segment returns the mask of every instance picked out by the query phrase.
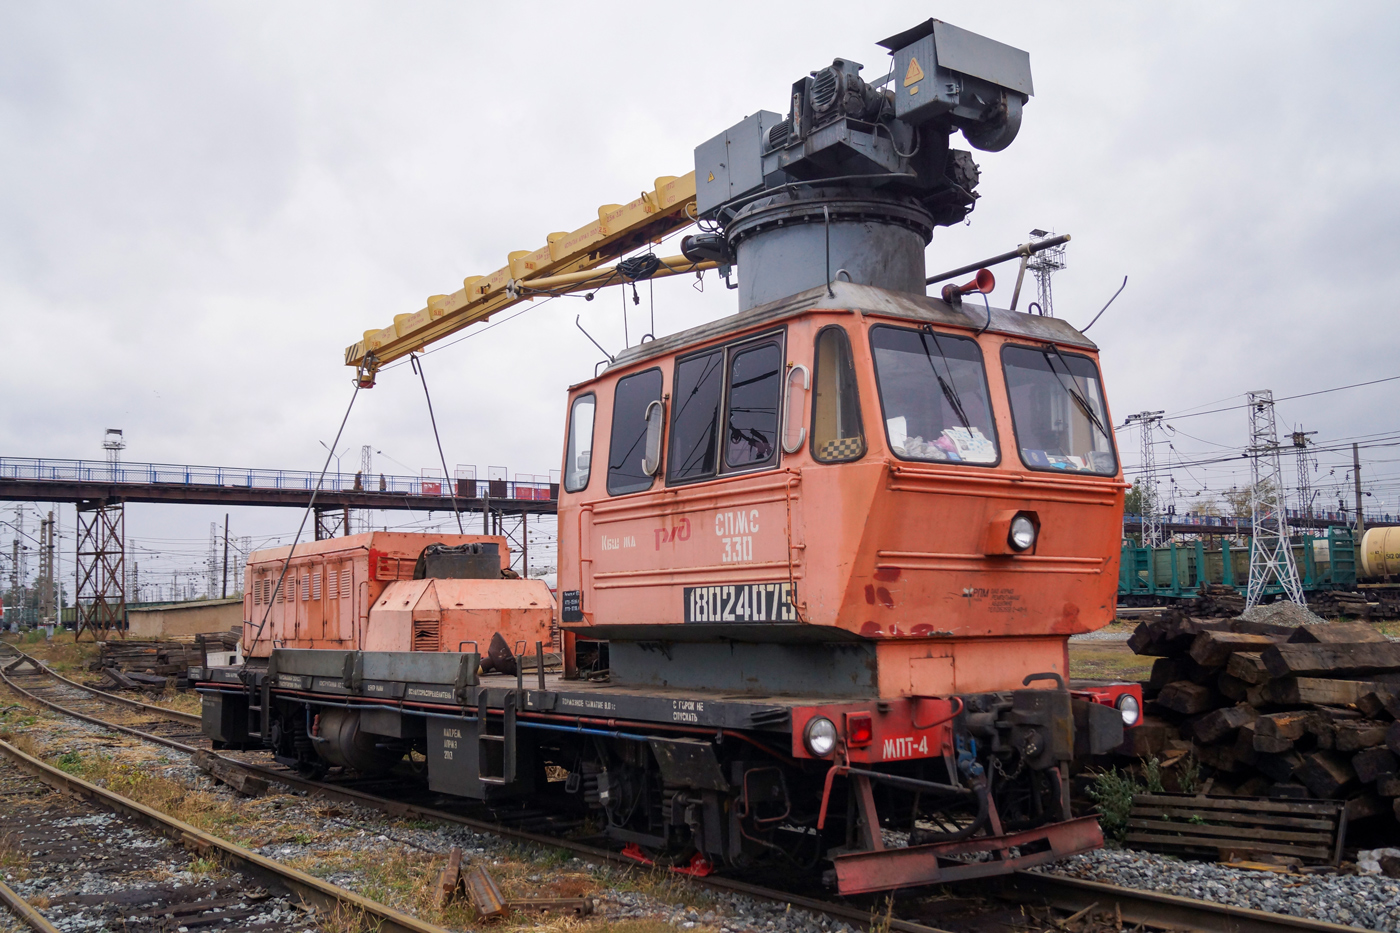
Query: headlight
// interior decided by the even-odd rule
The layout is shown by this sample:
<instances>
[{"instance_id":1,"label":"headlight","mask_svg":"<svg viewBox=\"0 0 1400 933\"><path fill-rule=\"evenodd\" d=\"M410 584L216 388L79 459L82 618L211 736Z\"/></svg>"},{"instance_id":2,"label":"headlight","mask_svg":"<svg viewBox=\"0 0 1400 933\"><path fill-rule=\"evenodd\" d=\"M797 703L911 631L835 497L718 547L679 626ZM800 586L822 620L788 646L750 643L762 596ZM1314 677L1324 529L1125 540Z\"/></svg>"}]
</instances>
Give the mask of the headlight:
<instances>
[{"instance_id":1,"label":"headlight","mask_svg":"<svg viewBox=\"0 0 1400 933\"><path fill-rule=\"evenodd\" d=\"M1119 697L1116 705L1121 714L1124 725L1128 727L1134 726L1139 720L1141 711L1139 702L1136 697L1131 694L1124 694Z\"/></svg>"},{"instance_id":2,"label":"headlight","mask_svg":"<svg viewBox=\"0 0 1400 933\"><path fill-rule=\"evenodd\" d=\"M1031 519L1024 515L1018 515L1011 521L1008 538L1008 543L1015 551L1025 551L1032 547L1036 538L1036 528Z\"/></svg>"},{"instance_id":3,"label":"headlight","mask_svg":"<svg viewBox=\"0 0 1400 933\"><path fill-rule=\"evenodd\" d=\"M837 731L833 721L824 717L815 717L809 721L804 732L804 742L809 752L818 757L825 757L833 751L837 738Z\"/></svg>"}]
</instances>

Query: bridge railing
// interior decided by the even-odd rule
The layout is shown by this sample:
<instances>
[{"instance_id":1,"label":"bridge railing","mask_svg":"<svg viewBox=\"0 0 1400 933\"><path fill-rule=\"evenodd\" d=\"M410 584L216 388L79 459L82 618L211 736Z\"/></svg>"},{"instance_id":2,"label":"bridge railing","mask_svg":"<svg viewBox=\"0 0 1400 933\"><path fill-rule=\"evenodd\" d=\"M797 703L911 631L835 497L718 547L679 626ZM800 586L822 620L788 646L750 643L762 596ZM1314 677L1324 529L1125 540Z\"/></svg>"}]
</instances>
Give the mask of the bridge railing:
<instances>
[{"instance_id":1,"label":"bridge railing","mask_svg":"<svg viewBox=\"0 0 1400 933\"><path fill-rule=\"evenodd\" d=\"M0 457L0 479L39 481L198 486L309 491L316 488L320 476L318 472L169 464L26 458ZM449 496L454 492L448 481L438 477L328 472L320 483L322 491L365 491L428 497ZM491 480L454 479L458 498L549 500L558 498L558 479L549 474L516 474L516 480L495 479Z\"/></svg>"}]
</instances>

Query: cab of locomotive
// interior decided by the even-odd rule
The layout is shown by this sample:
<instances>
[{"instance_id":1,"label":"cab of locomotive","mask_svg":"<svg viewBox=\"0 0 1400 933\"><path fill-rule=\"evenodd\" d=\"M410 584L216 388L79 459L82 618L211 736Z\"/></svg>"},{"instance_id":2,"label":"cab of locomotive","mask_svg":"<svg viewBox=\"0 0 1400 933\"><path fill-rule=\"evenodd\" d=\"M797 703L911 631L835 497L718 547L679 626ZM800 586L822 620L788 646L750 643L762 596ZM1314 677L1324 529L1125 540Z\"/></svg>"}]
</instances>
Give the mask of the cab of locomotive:
<instances>
[{"instance_id":1,"label":"cab of locomotive","mask_svg":"<svg viewBox=\"0 0 1400 933\"><path fill-rule=\"evenodd\" d=\"M882 643L879 672L867 686L881 695L1001 689L1013 675L1052 672L1067 678L1066 638L1105 625L1114 615L1123 485L1094 344L1059 320L1011 312L954 307L937 299L833 282L835 299L821 291L783 309L754 309L729 320L631 349L601 376L571 389L560 501L560 593L564 627L600 638L728 639L796 643L874 640Z\"/></svg>"}]
</instances>

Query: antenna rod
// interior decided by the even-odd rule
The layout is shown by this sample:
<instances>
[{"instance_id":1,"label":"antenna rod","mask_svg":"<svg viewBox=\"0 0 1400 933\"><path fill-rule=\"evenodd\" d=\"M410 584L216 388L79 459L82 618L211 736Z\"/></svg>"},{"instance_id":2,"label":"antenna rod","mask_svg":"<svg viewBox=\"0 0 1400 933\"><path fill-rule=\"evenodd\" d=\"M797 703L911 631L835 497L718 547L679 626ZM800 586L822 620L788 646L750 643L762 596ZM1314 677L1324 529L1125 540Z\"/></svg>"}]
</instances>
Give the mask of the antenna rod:
<instances>
[{"instance_id":1,"label":"antenna rod","mask_svg":"<svg viewBox=\"0 0 1400 933\"><path fill-rule=\"evenodd\" d=\"M1037 253L1043 250L1069 242L1071 237L1068 233L1022 245L1013 250L978 262L971 263L926 279L926 285L938 283L976 270Z\"/></svg>"}]
</instances>

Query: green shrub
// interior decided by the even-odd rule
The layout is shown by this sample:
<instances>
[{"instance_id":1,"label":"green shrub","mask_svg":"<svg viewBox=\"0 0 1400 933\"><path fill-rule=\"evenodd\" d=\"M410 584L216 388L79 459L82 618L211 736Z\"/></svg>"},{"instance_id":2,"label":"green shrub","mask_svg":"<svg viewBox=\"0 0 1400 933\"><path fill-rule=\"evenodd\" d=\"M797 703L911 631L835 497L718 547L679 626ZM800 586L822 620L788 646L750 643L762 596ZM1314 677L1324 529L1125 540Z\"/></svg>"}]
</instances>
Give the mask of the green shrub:
<instances>
[{"instance_id":1,"label":"green shrub","mask_svg":"<svg viewBox=\"0 0 1400 933\"><path fill-rule=\"evenodd\" d=\"M1106 836L1120 842L1125 837L1134 794L1142 792L1142 788L1130 773L1113 768L1108 771L1098 773L1087 791L1090 798L1094 801L1100 824Z\"/></svg>"}]
</instances>

